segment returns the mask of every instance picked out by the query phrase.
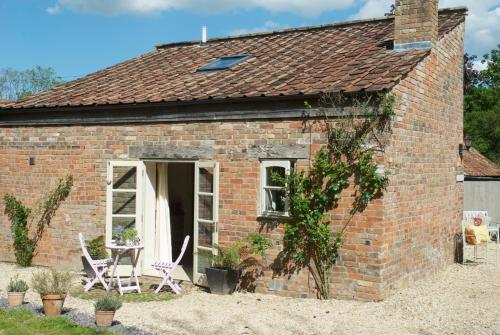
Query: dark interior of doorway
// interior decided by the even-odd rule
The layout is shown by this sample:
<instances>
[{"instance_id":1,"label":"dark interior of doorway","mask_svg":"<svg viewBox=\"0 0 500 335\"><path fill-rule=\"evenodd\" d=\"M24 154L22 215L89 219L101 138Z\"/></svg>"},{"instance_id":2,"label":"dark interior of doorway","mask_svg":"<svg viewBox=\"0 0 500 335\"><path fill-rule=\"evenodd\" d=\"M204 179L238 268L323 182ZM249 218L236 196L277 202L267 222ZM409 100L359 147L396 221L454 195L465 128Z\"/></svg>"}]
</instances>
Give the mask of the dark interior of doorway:
<instances>
[{"instance_id":1,"label":"dark interior of doorway","mask_svg":"<svg viewBox=\"0 0 500 335\"><path fill-rule=\"evenodd\" d=\"M176 260L180 252L185 236L189 235L190 239L188 247L180 263L189 276L192 276L193 256L193 238L194 204L194 163L168 163L168 192L170 212L171 235L172 247L172 261Z\"/></svg>"}]
</instances>

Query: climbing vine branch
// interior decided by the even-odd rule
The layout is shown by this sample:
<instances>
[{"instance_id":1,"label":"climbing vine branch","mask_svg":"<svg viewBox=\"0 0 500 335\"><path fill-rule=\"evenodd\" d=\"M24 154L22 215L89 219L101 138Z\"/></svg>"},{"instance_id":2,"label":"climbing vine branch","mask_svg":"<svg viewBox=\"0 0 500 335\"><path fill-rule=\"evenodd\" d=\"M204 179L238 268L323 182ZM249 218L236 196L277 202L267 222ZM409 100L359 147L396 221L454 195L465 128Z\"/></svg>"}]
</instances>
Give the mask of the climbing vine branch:
<instances>
[{"instance_id":1,"label":"climbing vine branch","mask_svg":"<svg viewBox=\"0 0 500 335\"><path fill-rule=\"evenodd\" d=\"M345 231L356 214L363 212L370 202L381 196L388 183L388 176L377 169L376 152L383 151L390 128L390 121L393 114L394 97L390 95L369 96L361 100L349 99L340 95L324 95L320 102L319 114L313 115L311 106L307 104L309 112L304 122L305 127L310 133L319 132L325 134L326 142L310 159L308 168L301 171L292 171L289 176L281 177L277 175L272 177L285 187L289 206L290 220L285 224L284 239L284 249L280 258L286 263L293 263L294 268L307 268L315 281L319 299L326 299L330 298L330 288L331 272L337 258L339 249L344 241ZM340 230L332 231L330 211L337 209L344 191L353 190L353 200L351 209Z\"/></svg>"},{"instance_id":2,"label":"climbing vine branch","mask_svg":"<svg viewBox=\"0 0 500 335\"><path fill-rule=\"evenodd\" d=\"M38 242L42 239L45 229L49 226L52 219L62 202L68 197L73 185L73 178L70 174L60 180L55 188L49 191L47 195L41 200L37 208L33 210L25 205L12 194L4 194L5 211L11 223L11 231L14 242L13 243L15 256L17 264L24 266L30 266L38 245Z\"/></svg>"}]
</instances>

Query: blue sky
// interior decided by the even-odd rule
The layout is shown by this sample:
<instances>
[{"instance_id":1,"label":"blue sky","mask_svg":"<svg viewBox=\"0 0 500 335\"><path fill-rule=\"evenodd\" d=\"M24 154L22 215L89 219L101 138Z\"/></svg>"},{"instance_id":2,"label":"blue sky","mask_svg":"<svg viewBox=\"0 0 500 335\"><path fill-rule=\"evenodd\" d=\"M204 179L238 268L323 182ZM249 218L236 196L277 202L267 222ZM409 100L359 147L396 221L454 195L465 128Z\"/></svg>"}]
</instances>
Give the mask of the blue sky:
<instances>
[{"instance_id":1,"label":"blue sky","mask_svg":"<svg viewBox=\"0 0 500 335\"><path fill-rule=\"evenodd\" d=\"M199 39L201 35L201 25L207 25L209 37L223 36L240 33L263 31L308 25L322 24L359 18L382 16L394 0L244 0L120 0L0 0L0 31L2 35L2 51L0 55L0 68L9 67L21 70L39 65L53 67L64 80L70 80L152 50L155 44L174 41ZM500 41L500 0L440 0L440 8L468 4L470 11L467 27L466 47L470 53L481 54L495 47Z\"/></svg>"}]
</instances>

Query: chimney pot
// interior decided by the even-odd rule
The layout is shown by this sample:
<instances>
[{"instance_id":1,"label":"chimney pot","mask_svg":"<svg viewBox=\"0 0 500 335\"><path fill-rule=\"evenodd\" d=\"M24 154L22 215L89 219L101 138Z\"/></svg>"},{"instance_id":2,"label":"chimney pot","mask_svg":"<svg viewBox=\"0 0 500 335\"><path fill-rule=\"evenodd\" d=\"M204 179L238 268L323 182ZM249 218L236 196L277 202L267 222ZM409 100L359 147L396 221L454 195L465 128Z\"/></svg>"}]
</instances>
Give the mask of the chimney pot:
<instances>
[{"instance_id":1,"label":"chimney pot","mask_svg":"<svg viewBox=\"0 0 500 335\"><path fill-rule=\"evenodd\" d=\"M394 51L405 51L411 49L416 49L431 48L433 44L438 38L438 0L396 0L395 7L395 26Z\"/></svg>"},{"instance_id":2,"label":"chimney pot","mask_svg":"<svg viewBox=\"0 0 500 335\"><path fill-rule=\"evenodd\" d=\"M206 44L207 40L207 28L206 26L202 26L202 37L201 42L202 44Z\"/></svg>"}]
</instances>

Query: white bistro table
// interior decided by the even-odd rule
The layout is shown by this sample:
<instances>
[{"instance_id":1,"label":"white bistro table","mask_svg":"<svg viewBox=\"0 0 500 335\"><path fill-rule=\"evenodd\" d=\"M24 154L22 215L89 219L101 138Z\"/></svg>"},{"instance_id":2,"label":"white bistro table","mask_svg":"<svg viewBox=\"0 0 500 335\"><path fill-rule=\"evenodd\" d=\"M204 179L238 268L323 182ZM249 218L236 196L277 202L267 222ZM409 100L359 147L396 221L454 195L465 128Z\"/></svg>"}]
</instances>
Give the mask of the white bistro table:
<instances>
[{"instance_id":1,"label":"white bistro table","mask_svg":"<svg viewBox=\"0 0 500 335\"><path fill-rule=\"evenodd\" d=\"M118 285L120 295L123 295L123 291L136 290L141 294L141 289L137 275L137 271L136 269L140 253L140 252L144 247L142 244L138 245L125 245L107 244L105 247L115 252L114 261L109 288L113 285L113 279L116 273L116 278ZM131 265L132 267L131 273L129 279L129 285L123 286L121 282L119 272L118 274L117 268L120 258L128 253L132 253L131 257L132 263ZM132 285L132 279L135 279L135 283L136 284Z\"/></svg>"}]
</instances>

